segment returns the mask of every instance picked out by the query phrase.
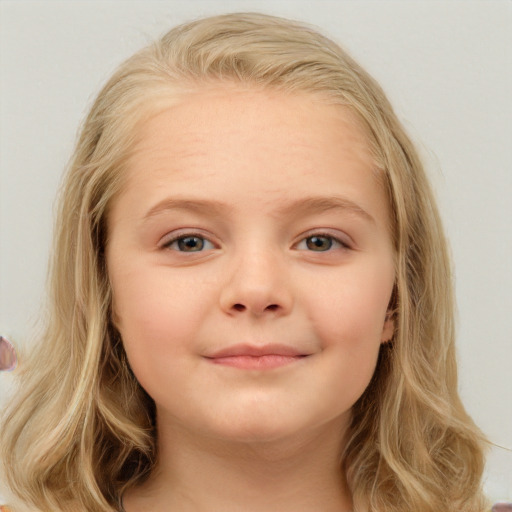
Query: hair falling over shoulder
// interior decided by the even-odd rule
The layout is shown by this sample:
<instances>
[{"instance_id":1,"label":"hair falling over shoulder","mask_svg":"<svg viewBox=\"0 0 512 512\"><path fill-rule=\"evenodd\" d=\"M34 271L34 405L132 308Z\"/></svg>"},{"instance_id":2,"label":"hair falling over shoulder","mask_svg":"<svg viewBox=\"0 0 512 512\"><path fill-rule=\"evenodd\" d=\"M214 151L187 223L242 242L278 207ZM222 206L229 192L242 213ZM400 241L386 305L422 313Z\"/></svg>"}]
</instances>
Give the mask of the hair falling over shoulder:
<instances>
[{"instance_id":1,"label":"hair falling over shoulder","mask_svg":"<svg viewBox=\"0 0 512 512\"><path fill-rule=\"evenodd\" d=\"M111 292L103 254L108 240L106 222L110 202L123 187L123 171L140 123L180 93L213 81L235 82L282 90L310 92L351 108L365 124L390 202L396 258L396 280L393 301L396 330L392 340L382 346L377 368L370 385L354 407L351 431L342 460L353 497L354 512L481 512L486 509L481 487L484 438L463 408L457 392L457 373L455 360L452 277L446 243L432 192L418 155L378 84L336 44L306 25L265 15L248 13L217 16L179 26L123 63L102 89L85 120L60 195L49 281L49 302L45 330L35 352L19 371L19 395L3 415L0 443L4 477L14 497L30 511L117 511L123 491L147 478L156 461L154 404L132 374L119 336L111 322Z\"/></svg>"}]
</instances>

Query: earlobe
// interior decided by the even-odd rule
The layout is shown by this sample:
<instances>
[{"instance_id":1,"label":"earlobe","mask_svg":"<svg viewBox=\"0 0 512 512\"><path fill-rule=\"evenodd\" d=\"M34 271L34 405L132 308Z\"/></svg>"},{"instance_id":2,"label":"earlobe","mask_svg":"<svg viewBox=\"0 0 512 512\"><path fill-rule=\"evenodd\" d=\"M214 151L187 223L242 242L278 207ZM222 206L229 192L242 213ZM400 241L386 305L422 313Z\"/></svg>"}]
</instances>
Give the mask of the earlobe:
<instances>
[{"instance_id":1,"label":"earlobe","mask_svg":"<svg viewBox=\"0 0 512 512\"><path fill-rule=\"evenodd\" d=\"M395 331L395 313L389 310L386 314L384 323L381 336L381 343L386 343L392 340Z\"/></svg>"},{"instance_id":2,"label":"earlobe","mask_svg":"<svg viewBox=\"0 0 512 512\"><path fill-rule=\"evenodd\" d=\"M391 341L395 333L395 329L396 327L395 322L397 314L397 307L398 287L396 282L395 282L388 305L385 317L382 331L381 336L381 343L387 343Z\"/></svg>"},{"instance_id":3,"label":"earlobe","mask_svg":"<svg viewBox=\"0 0 512 512\"><path fill-rule=\"evenodd\" d=\"M110 318L110 322L114 328L118 331L119 331L119 325L120 321L119 316L116 310L114 298L112 296L110 307L110 312L109 316Z\"/></svg>"},{"instance_id":4,"label":"earlobe","mask_svg":"<svg viewBox=\"0 0 512 512\"><path fill-rule=\"evenodd\" d=\"M110 321L113 327L117 330L119 330L119 318L115 311L116 310L112 310L110 317Z\"/></svg>"}]
</instances>

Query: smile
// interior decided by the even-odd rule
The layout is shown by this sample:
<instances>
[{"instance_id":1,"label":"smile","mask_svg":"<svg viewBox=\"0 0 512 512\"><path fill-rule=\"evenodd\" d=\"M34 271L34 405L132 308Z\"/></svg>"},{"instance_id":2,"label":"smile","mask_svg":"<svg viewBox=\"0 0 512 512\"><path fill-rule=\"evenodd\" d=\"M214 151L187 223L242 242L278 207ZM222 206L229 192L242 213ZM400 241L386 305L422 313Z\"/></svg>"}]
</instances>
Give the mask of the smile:
<instances>
[{"instance_id":1,"label":"smile","mask_svg":"<svg viewBox=\"0 0 512 512\"><path fill-rule=\"evenodd\" d=\"M231 356L211 359L212 363L220 365L230 366L242 369L270 369L280 367L294 362L308 356L285 356L273 354L267 354L269 355L257 356Z\"/></svg>"},{"instance_id":2,"label":"smile","mask_svg":"<svg viewBox=\"0 0 512 512\"><path fill-rule=\"evenodd\" d=\"M247 345L236 345L220 351L206 358L213 364L221 365L250 370L264 370L276 368L288 365L298 361L306 357L311 354L302 354L295 349L290 347L276 345L259 347Z\"/></svg>"}]
</instances>

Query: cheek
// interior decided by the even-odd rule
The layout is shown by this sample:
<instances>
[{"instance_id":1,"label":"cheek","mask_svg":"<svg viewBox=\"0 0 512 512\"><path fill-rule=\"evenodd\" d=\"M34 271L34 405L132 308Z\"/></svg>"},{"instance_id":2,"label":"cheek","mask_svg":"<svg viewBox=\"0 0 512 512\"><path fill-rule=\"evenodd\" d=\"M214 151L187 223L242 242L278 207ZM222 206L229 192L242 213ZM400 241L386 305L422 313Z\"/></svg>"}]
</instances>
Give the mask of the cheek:
<instances>
[{"instance_id":1,"label":"cheek","mask_svg":"<svg viewBox=\"0 0 512 512\"><path fill-rule=\"evenodd\" d=\"M186 297L183 290L176 289L168 283L142 272L135 272L114 276L112 281L113 291L113 305L115 324L121 335L129 359L135 372L139 366L145 371L159 360L165 360L168 364L183 349L183 341L189 338L194 326L193 320L195 313Z\"/></svg>"},{"instance_id":2,"label":"cheek","mask_svg":"<svg viewBox=\"0 0 512 512\"><path fill-rule=\"evenodd\" d=\"M349 269L340 273L340 275L328 281L326 286L312 297L308 308L312 316L311 320L316 329L322 333L325 344L343 344L349 349L357 349L367 345L379 345L382 340L382 336L385 319L392 291L394 273L386 268L374 269L369 266L361 269Z\"/></svg>"},{"instance_id":3,"label":"cheek","mask_svg":"<svg viewBox=\"0 0 512 512\"><path fill-rule=\"evenodd\" d=\"M156 374L168 375L182 372L176 362L200 350L197 340L205 328L208 313L216 299L215 290L216 284L210 280L188 275L185 279L181 270L179 275L164 268L140 264L132 267L112 268L111 283L113 291L113 307L116 326L121 335L128 359L136 376L143 386Z\"/></svg>"},{"instance_id":4,"label":"cheek","mask_svg":"<svg viewBox=\"0 0 512 512\"><path fill-rule=\"evenodd\" d=\"M317 334L322 344L322 357L325 364L324 387L333 390L333 399L342 401L346 405L351 407L360 397L368 385L374 373L383 337L383 330L388 301L391 291L384 287L378 294L375 288L366 290L361 287L352 288L346 283L344 290L333 290L330 300L326 294L322 300L323 310L318 309L314 322Z\"/></svg>"}]
</instances>

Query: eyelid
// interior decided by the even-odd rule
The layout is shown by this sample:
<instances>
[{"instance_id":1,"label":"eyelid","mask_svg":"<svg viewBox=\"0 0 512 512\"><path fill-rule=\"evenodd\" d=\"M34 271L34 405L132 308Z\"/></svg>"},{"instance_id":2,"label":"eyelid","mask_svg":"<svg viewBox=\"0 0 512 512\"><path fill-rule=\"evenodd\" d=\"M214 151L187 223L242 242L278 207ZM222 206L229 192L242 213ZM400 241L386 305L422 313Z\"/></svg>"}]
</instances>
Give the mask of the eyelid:
<instances>
[{"instance_id":1,"label":"eyelid","mask_svg":"<svg viewBox=\"0 0 512 512\"><path fill-rule=\"evenodd\" d=\"M354 245L349 236L348 235L344 235L338 232L336 234L331 231L324 229L319 229L315 230L311 230L301 235L300 239L293 245L296 249L300 243L305 242L308 238L317 237L323 237L331 239L339 244L341 249L346 250L353 249ZM331 248L327 251L318 251L321 252L328 252L333 250Z\"/></svg>"},{"instance_id":2,"label":"eyelid","mask_svg":"<svg viewBox=\"0 0 512 512\"><path fill-rule=\"evenodd\" d=\"M205 233L198 229L180 229L164 236L159 246L164 249L169 249L172 244L178 240L190 237L195 237L200 238L206 241L212 245L212 248L216 248L219 246L213 242L210 235ZM181 252L180 250L175 252Z\"/></svg>"},{"instance_id":3,"label":"eyelid","mask_svg":"<svg viewBox=\"0 0 512 512\"><path fill-rule=\"evenodd\" d=\"M218 245L212 240L213 236L211 234L203 232L201 229L183 228L166 234L159 245L161 248L168 249L172 244L178 240L189 237L195 237L200 238L210 243L214 248L218 248ZM297 242L293 243L293 248L297 248L300 243L305 242L308 238L315 237L324 237L329 238L338 243L341 249L352 249L354 244L348 235L339 232L335 233L327 229L313 229L301 235Z\"/></svg>"}]
</instances>

